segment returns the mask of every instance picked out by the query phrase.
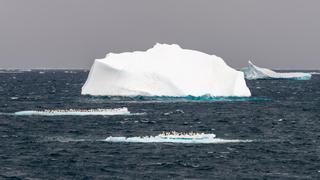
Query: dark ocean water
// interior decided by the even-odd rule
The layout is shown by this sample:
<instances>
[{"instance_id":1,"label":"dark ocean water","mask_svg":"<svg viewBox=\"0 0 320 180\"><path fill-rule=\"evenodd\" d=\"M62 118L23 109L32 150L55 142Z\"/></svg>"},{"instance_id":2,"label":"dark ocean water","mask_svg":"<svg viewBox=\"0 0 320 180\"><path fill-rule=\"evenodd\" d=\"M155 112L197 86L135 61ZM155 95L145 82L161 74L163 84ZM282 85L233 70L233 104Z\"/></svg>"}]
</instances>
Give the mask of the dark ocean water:
<instances>
[{"instance_id":1,"label":"dark ocean water","mask_svg":"<svg viewBox=\"0 0 320 180\"><path fill-rule=\"evenodd\" d=\"M60 109L79 108L85 109L96 108L110 108L127 107L132 113L146 113L141 115L121 116L28 116L0 115L0 179L320 179L320 75L314 75L311 81L272 80L247 81L254 98L242 99L196 100L184 99L138 98L97 98L79 95L81 88L86 79L88 72L80 71L62 71L33 71L29 72L13 71L3 71L0 75L0 112L9 113L26 110ZM163 131L171 130L187 132L192 131L216 134L218 138L227 139L252 140L251 142L212 144L145 143L109 143L102 140L110 136L121 136L130 137L156 135Z\"/></svg>"}]
</instances>

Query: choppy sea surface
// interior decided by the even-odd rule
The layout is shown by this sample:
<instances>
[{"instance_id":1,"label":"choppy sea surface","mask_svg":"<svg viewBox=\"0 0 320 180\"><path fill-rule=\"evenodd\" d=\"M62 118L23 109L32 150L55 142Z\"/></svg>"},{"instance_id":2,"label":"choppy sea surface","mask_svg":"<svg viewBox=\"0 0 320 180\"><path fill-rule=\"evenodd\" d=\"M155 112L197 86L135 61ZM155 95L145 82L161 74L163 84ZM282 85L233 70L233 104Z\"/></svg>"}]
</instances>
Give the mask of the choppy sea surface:
<instances>
[{"instance_id":1,"label":"choppy sea surface","mask_svg":"<svg viewBox=\"0 0 320 180\"><path fill-rule=\"evenodd\" d=\"M87 77L88 72L81 70L34 70L30 71L12 70L0 70L0 179L320 179L320 75L314 72L311 81L279 80L256 80L246 81L253 95L251 98L197 98L193 97L177 98L155 97L151 98L141 97L130 98L112 97L93 97L80 95L81 88ZM72 115L64 116L14 115L20 111L36 111L58 109L95 109L100 108L109 109L126 107L132 115L100 115L82 116ZM209 143L194 143L158 142L148 137L157 135L163 131L200 132L216 135L221 141ZM112 142L104 140L109 137L121 137ZM143 141L130 141L124 137L129 137Z\"/></svg>"}]
</instances>

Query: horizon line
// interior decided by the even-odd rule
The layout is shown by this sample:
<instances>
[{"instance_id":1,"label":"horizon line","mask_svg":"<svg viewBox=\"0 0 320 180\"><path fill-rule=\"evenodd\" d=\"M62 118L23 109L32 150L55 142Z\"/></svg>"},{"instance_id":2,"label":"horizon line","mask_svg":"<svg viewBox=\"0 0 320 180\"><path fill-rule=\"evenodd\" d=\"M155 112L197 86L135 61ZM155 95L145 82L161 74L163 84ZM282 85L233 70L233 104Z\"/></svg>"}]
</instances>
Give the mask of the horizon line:
<instances>
[{"instance_id":1,"label":"horizon line","mask_svg":"<svg viewBox=\"0 0 320 180\"><path fill-rule=\"evenodd\" d=\"M40 67L42 68L0 68L0 70L21 70L25 71L32 70L89 70L92 68L58 68L60 67L54 68L49 67L51 68L43 67L45 68ZM300 69L286 68L280 69L282 68L270 68L268 69L275 70L299 70L316 71L320 71L320 69L312 69L306 68ZM235 70L239 70L239 71L243 68L234 68Z\"/></svg>"}]
</instances>

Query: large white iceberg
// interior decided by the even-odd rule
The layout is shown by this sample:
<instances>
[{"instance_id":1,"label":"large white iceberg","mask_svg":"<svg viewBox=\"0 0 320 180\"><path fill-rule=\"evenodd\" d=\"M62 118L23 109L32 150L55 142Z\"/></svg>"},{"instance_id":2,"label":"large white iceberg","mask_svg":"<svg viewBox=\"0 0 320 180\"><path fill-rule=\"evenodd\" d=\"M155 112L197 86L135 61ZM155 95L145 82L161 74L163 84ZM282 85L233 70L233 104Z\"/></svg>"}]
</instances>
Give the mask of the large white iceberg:
<instances>
[{"instance_id":1,"label":"large white iceberg","mask_svg":"<svg viewBox=\"0 0 320 180\"><path fill-rule=\"evenodd\" d=\"M250 91L246 85L243 72L235 70L227 65L221 58L214 55L209 55L198 51L183 49L179 45L156 44L154 47L145 51L127 52L118 54L110 53L103 59L97 59L92 66L87 80L83 87L81 93L85 95L104 96L172 96L178 97L187 96L201 96L205 95L214 96L240 96L247 97L251 95Z\"/></svg>"},{"instance_id":2,"label":"large white iceberg","mask_svg":"<svg viewBox=\"0 0 320 180\"><path fill-rule=\"evenodd\" d=\"M312 75L308 73L301 73L297 72L289 73L280 73L273 71L269 69L263 68L258 67L255 65L250 61L248 63L248 67L244 68L243 71L245 74L246 79L251 79L249 80L258 79L287 79L304 80L310 80Z\"/></svg>"}]
</instances>

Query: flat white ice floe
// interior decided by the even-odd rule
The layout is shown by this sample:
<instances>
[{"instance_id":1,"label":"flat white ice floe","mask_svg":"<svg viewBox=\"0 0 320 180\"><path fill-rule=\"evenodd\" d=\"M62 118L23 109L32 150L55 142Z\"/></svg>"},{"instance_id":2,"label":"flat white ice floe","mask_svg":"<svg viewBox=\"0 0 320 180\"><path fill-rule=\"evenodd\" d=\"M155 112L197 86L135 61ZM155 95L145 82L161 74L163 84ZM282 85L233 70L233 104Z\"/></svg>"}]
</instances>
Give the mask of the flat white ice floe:
<instances>
[{"instance_id":1,"label":"flat white ice floe","mask_svg":"<svg viewBox=\"0 0 320 180\"><path fill-rule=\"evenodd\" d=\"M310 80L312 75L309 73L295 73L297 72L291 73L280 73L273 71L269 69L263 68L258 67L255 65L250 61L248 63L248 67L244 68L243 70L245 74L246 79L251 79L249 80L258 79L287 79L304 80Z\"/></svg>"},{"instance_id":2,"label":"flat white ice floe","mask_svg":"<svg viewBox=\"0 0 320 180\"><path fill-rule=\"evenodd\" d=\"M103 59L97 59L92 66L87 80L82 89L81 94L85 95L104 96L173 96L177 97L210 95L211 96L240 96L245 97L252 96L248 88L245 81L243 72L238 71L228 66L221 58L214 55L210 55L194 50L182 49L179 45L156 44L154 47L145 51L127 52L118 54L110 53Z\"/></svg>"},{"instance_id":3,"label":"flat white ice floe","mask_svg":"<svg viewBox=\"0 0 320 180\"><path fill-rule=\"evenodd\" d=\"M194 143L207 144L228 143L250 142L252 142L251 140L247 140L229 139L224 139L216 138L215 134L200 134L202 135L189 136L191 135L182 136L178 136L170 135L166 136L162 135L153 136L135 137L113 137L111 136L105 139L105 141L110 142L116 142L137 143Z\"/></svg>"},{"instance_id":4,"label":"flat white ice floe","mask_svg":"<svg viewBox=\"0 0 320 180\"><path fill-rule=\"evenodd\" d=\"M33 111L23 111L15 112L14 115L22 116L29 115L51 116L64 116L68 115L75 116L79 116L98 115L130 115L130 113L127 108L123 107L125 108L106 109L96 109L82 110L78 109L62 110L53 110Z\"/></svg>"}]
</instances>

